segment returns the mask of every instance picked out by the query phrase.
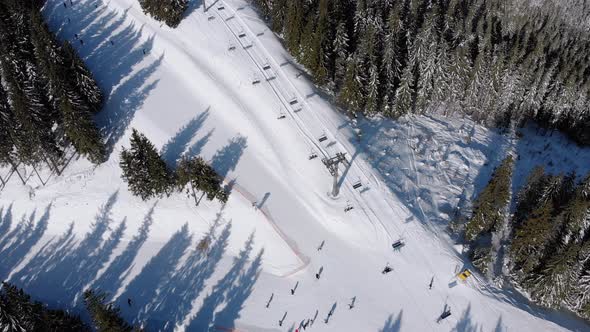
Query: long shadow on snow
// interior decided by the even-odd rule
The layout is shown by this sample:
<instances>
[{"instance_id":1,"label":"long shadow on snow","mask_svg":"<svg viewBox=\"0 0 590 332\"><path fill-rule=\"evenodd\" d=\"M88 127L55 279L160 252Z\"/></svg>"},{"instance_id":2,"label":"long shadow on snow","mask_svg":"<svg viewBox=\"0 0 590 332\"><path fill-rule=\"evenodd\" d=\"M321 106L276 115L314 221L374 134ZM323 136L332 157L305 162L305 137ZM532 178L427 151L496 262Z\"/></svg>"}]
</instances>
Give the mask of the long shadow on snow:
<instances>
[{"instance_id":1,"label":"long shadow on snow","mask_svg":"<svg viewBox=\"0 0 590 332\"><path fill-rule=\"evenodd\" d=\"M150 82L150 78L162 62L163 54L156 59L150 58L149 62L143 64L144 68L133 73L134 67L144 61L153 48L154 35L142 42L142 27L138 28L132 23L126 23L128 9L121 13L104 6L100 0L86 0L64 9L61 1L50 1L45 8L50 25L61 39L70 40L94 75L105 96L106 101L103 110L97 117L97 123L103 135L106 139L106 146L109 154L113 151L113 147L120 139L129 125L135 114L142 106L149 93L156 87L158 80ZM72 20L68 23L62 18L67 16ZM83 39L85 44L80 44L79 39ZM63 10L67 12L56 14Z\"/></svg>"},{"instance_id":2,"label":"long shadow on snow","mask_svg":"<svg viewBox=\"0 0 590 332\"><path fill-rule=\"evenodd\" d=\"M131 281L125 290L114 303L126 303L128 298L133 300L133 306L122 305L122 315L126 320L135 324L140 324L149 319L149 312L153 311L155 304L151 301L158 296L159 289L170 280L182 257L190 245L192 236L188 230L188 225L186 224L179 230L178 230L160 250L142 269L140 273Z\"/></svg>"},{"instance_id":3,"label":"long shadow on snow","mask_svg":"<svg viewBox=\"0 0 590 332\"><path fill-rule=\"evenodd\" d=\"M183 155L189 144L198 131L203 126L209 115L209 106L205 111L196 116L186 124L163 146L161 153L163 160L171 167L175 167L179 158Z\"/></svg>"},{"instance_id":4,"label":"long shadow on snow","mask_svg":"<svg viewBox=\"0 0 590 332\"><path fill-rule=\"evenodd\" d=\"M244 152L247 147L247 139L240 135L239 135L231 139L228 144L216 152L212 159L211 164L218 174L223 178L227 177L229 172L235 170L240 159Z\"/></svg>"},{"instance_id":5,"label":"long shadow on snow","mask_svg":"<svg viewBox=\"0 0 590 332\"><path fill-rule=\"evenodd\" d=\"M213 288L210 294L208 294L204 300L201 308L191 320L186 331L207 331L216 326L226 329L231 328L234 324L235 320L239 318L239 313L252 290L253 286L256 281L261 262L262 251L253 262L248 270L245 270L253 245L254 238L252 234L247 241L244 247L234 261L230 270Z\"/></svg>"},{"instance_id":6,"label":"long shadow on snow","mask_svg":"<svg viewBox=\"0 0 590 332\"><path fill-rule=\"evenodd\" d=\"M78 297L82 291L96 276L98 272L108 260L113 250L118 246L125 229L125 223L124 219L112 232L109 237L104 240L102 239L109 230L112 223L111 211L117 199L118 192L114 192L100 209L90 230L81 241L77 242L71 232L71 227L63 238L48 244L37 253L33 258L13 279L15 284L19 285L29 292L40 297L51 306L62 306L68 308L74 307L81 304Z\"/></svg>"},{"instance_id":7,"label":"long shadow on snow","mask_svg":"<svg viewBox=\"0 0 590 332\"><path fill-rule=\"evenodd\" d=\"M23 260L35 244L37 244L47 229L51 207L50 203L46 208L44 213L35 224L35 213L34 211L28 219L24 216L19 224L4 238L0 247L0 280L4 280Z\"/></svg>"},{"instance_id":8,"label":"long shadow on snow","mask_svg":"<svg viewBox=\"0 0 590 332\"><path fill-rule=\"evenodd\" d=\"M477 332L481 330L481 326L480 326L472 321L471 312L471 305L470 303L465 311L464 310L456 325L451 331L454 332Z\"/></svg>"},{"instance_id":9,"label":"long shadow on snow","mask_svg":"<svg viewBox=\"0 0 590 332\"><path fill-rule=\"evenodd\" d=\"M399 313L395 319L393 313L389 316L384 326L379 332L399 332L401 331L403 312L401 309Z\"/></svg>"},{"instance_id":10,"label":"long shadow on snow","mask_svg":"<svg viewBox=\"0 0 590 332\"><path fill-rule=\"evenodd\" d=\"M100 290L113 295L121 286L123 282L130 272L134 261L140 249L147 240L151 226L153 222L153 213L157 203L147 212L139 231L128 244L124 251L112 261L104 272L98 279L93 282L91 288Z\"/></svg>"},{"instance_id":11,"label":"long shadow on snow","mask_svg":"<svg viewBox=\"0 0 590 332\"><path fill-rule=\"evenodd\" d=\"M186 11L185 12L184 17L186 20L186 17L190 16L193 12L200 8L203 4L203 0L189 0L188 7Z\"/></svg>"},{"instance_id":12,"label":"long shadow on snow","mask_svg":"<svg viewBox=\"0 0 590 332\"><path fill-rule=\"evenodd\" d=\"M228 222L207 253L196 248L190 253L185 262L174 274L170 280L161 287L157 297L152 300L153 306L146 312L145 316L147 317L146 328L151 331L170 331L174 330L176 324L182 322L189 313L192 308L193 301L197 299L207 280L211 277L218 263L225 252L230 234L231 224ZM204 237L213 242L214 235L220 221L220 217L210 229L209 233Z\"/></svg>"},{"instance_id":13,"label":"long shadow on snow","mask_svg":"<svg viewBox=\"0 0 590 332\"><path fill-rule=\"evenodd\" d=\"M4 247L3 242L4 244L3 238L6 236L10 229L12 224L12 212L13 204L11 203L7 209L5 213L4 212L4 206L0 211L0 250Z\"/></svg>"}]
</instances>

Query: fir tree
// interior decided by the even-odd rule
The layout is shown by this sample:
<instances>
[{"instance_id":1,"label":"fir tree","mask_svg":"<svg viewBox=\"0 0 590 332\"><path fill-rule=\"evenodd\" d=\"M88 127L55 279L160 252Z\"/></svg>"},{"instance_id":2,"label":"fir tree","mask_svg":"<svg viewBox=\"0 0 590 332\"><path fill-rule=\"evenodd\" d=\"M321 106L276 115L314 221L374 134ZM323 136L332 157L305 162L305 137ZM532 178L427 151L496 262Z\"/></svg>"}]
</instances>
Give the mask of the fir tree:
<instances>
[{"instance_id":1,"label":"fir tree","mask_svg":"<svg viewBox=\"0 0 590 332\"><path fill-rule=\"evenodd\" d=\"M146 14L150 14L153 18L159 21L162 21L172 28L176 28L180 23L188 6L188 0L139 0L139 2Z\"/></svg>"},{"instance_id":2,"label":"fir tree","mask_svg":"<svg viewBox=\"0 0 590 332\"><path fill-rule=\"evenodd\" d=\"M133 129L130 142L131 146L129 150L122 148L120 165L123 172L122 177L127 183L131 192L144 200L164 194L168 194L173 182L173 178L171 173L163 160L152 143L144 135Z\"/></svg>"},{"instance_id":3,"label":"fir tree","mask_svg":"<svg viewBox=\"0 0 590 332\"><path fill-rule=\"evenodd\" d=\"M84 303L91 316L93 322L98 332L124 332L139 331L128 324L120 315L120 309L112 304L106 302L106 294L100 292L96 292L92 290L86 290L84 293Z\"/></svg>"},{"instance_id":4,"label":"fir tree","mask_svg":"<svg viewBox=\"0 0 590 332\"><path fill-rule=\"evenodd\" d=\"M200 157L186 158L185 156L180 162L176 171L177 177L177 184L180 190L182 190L190 183L193 188L202 192L206 195L209 200L218 199L223 203L227 202L228 196L227 192L223 189L223 183L221 178L210 165L205 162L205 160Z\"/></svg>"}]
</instances>

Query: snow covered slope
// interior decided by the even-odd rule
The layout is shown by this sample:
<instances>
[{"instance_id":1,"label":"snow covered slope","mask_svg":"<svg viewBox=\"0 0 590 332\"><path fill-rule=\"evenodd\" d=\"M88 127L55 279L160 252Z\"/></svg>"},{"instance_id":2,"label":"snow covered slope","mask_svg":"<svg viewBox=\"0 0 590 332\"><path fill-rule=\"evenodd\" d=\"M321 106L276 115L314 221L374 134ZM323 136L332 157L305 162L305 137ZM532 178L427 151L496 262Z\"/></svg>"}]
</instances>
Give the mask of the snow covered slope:
<instances>
[{"instance_id":1,"label":"snow covered slope","mask_svg":"<svg viewBox=\"0 0 590 332\"><path fill-rule=\"evenodd\" d=\"M466 263L437 224L443 224L464 188L486 182L486 159L490 168L505 145L508 150L513 144L479 127L468 145L461 143L474 127L459 120L409 119L405 122L363 121L357 124L363 135L358 145L353 125L330 105L314 87L249 5L243 0L192 2L187 18L174 31L145 16L135 0L79 0L64 8L62 1L49 0L44 13L59 38L72 40L109 97L98 119L112 152L108 162L96 168L83 160L73 160L61 176L33 172L24 187L15 174L0 194L0 279L8 279L50 304L80 309L80 292L88 286L108 291L127 319L152 330L225 331L294 331L304 319L317 317L312 329L323 331L551 331L589 329L587 324L565 314L531 307L516 294L495 288L475 276L466 283L457 283L455 275ZM182 193L145 203L131 196L121 179L118 158L121 146L127 146L131 128L137 128L155 143L171 166L182 154L203 155L234 187L227 205L203 201L199 207ZM352 163L341 166L341 194L336 200L329 196L332 180L321 159L344 151ZM210 239L208 255L197 249L202 238ZM407 245L395 253L390 244L402 237ZM447 305L453 314L439 323L435 322ZM387 262L394 270L387 275L380 273ZM428 140L419 134L432 131ZM313 150L320 158L308 159ZM354 308L348 306L354 296L356 300ZM427 286L434 275L432 291ZM335 313L325 322L331 308ZM298 283L294 296L289 291ZM345 214L348 204L355 208ZM360 180L362 188L352 188ZM322 268L320 280L314 276Z\"/></svg>"}]
</instances>

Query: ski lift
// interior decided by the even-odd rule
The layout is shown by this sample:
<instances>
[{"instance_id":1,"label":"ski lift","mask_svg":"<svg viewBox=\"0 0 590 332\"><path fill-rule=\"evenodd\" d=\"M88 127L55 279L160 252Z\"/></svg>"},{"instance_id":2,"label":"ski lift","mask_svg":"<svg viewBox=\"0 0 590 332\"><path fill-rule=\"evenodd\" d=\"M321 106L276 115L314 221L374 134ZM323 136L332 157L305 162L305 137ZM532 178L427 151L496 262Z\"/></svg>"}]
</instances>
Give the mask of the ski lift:
<instances>
[{"instance_id":1,"label":"ski lift","mask_svg":"<svg viewBox=\"0 0 590 332\"><path fill-rule=\"evenodd\" d=\"M363 186L363 185L360 180L358 181L357 182L353 184L353 189L357 189Z\"/></svg>"},{"instance_id":2,"label":"ski lift","mask_svg":"<svg viewBox=\"0 0 590 332\"><path fill-rule=\"evenodd\" d=\"M312 150L308 158L310 160L314 159L318 157L317 153L313 150Z\"/></svg>"},{"instance_id":3,"label":"ski lift","mask_svg":"<svg viewBox=\"0 0 590 332\"><path fill-rule=\"evenodd\" d=\"M445 304L445 308L443 312L439 317L437 320L437 324L438 323L443 320L450 316L451 316L451 311L450 307L447 309Z\"/></svg>"},{"instance_id":4,"label":"ski lift","mask_svg":"<svg viewBox=\"0 0 590 332\"><path fill-rule=\"evenodd\" d=\"M290 105L294 105L298 103L298 101L296 97L293 97L289 102Z\"/></svg>"},{"instance_id":5,"label":"ski lift","mask_svg":"<svg viewBox=\"0 0 590 332\"><path fill-rule=\"evenodd\" d=\"M398 240L392 244L392 248L395 250L399 250L406 245L405 244L403 241L403 240L400 239Z\"/></svg>"},{"instance_id":6,"label":"ski lift","mask_svg":"<svg viewBox=\"0 0 590 332\"><path fill-rule=\"evenodd\" d=\"M318 138L319 143L320 142L323 142L327 140L328 139L326 135L324 134Z\"/></svg>"}]
</instances>

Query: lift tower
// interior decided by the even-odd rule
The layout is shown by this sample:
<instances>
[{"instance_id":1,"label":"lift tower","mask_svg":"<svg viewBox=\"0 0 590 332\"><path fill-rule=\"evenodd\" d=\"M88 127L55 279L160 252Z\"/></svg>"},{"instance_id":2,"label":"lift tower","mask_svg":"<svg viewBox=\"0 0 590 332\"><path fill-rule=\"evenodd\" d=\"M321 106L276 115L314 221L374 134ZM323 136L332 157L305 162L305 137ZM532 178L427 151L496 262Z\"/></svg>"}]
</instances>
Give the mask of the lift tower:
<instances>
[{"instance_id":1,"label":"lift tower","mask_svg":"<svg viewBox=\"0 0 590 332\"><path fill-rule=\"evenodd\" d=\"M330 173L333 177L333 183L332 196L337 197L339 193L339 188L338 184L339 176L339 167L340 163L349 164L346 158L345 153L339 152L333 157L321 159L322 161L328 169Z\"/></svg>"}]
</instances>

